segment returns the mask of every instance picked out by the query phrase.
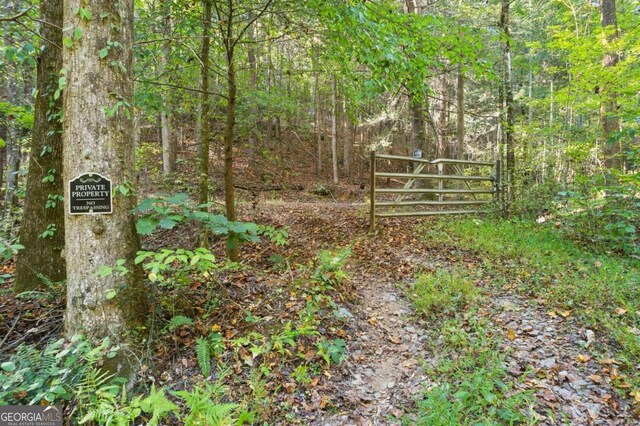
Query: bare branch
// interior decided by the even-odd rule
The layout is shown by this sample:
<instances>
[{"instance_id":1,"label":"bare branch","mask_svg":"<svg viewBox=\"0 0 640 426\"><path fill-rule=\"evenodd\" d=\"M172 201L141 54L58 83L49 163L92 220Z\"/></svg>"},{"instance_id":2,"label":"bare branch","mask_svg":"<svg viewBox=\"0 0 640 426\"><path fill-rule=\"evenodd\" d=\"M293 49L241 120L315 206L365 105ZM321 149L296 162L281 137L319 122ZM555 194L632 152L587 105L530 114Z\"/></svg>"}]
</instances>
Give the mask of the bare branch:
<instances>
[{"instance_id":1,"label":"bare branch","mask_svg":"<svg viewBox=\"0 0 640 426\"><path fill-rule=\"evenodd\" d=\"M4 17L0 16L0 22L16 22L25 15L32 10L35 6L32 6L27 9L21 12L16 15L9 17Z\"/></svg>"}]
</instances>

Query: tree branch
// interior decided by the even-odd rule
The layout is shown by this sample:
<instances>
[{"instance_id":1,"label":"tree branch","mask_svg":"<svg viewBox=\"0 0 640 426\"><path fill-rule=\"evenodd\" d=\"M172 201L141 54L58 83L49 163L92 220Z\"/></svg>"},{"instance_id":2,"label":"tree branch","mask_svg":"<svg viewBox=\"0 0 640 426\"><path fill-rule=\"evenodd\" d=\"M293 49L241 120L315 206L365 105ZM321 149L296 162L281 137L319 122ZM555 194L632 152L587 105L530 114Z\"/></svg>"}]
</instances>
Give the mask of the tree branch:
<instances>
[{"instance_id":1,"label":"tree branch","mask_svg":"<svg viewBox=\"0 0 640 426\"><path fill-rule=\"evenodd\" d=\"M16 15L9 17L4 17L0 16L0 22L15 22L17 21L24 16L34 8L36 6L32 6L27 9L21 12Z\"/></svg>"},{"instance_id":2,"label":"tree branch","mask_svg":"<svg viewBox=\"0 0 640 426\"><path fill-rule=\"evenodd\" d=\"M219 96L226 99L227 97L220 93L205 91L198 89L167 83L158 82L147 80L138 79L134 79L135 82L154 85L171 87L174 88L187 91L201 93L214 96Z\"/></svg>"}]
</instances>

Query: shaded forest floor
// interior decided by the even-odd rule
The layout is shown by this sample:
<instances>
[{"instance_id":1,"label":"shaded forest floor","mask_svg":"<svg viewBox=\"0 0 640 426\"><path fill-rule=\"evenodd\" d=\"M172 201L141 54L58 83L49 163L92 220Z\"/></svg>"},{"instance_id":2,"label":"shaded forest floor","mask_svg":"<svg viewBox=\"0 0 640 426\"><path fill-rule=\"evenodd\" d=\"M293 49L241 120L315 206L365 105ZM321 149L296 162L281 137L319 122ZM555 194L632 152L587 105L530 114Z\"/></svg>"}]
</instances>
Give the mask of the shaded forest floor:
<instances>
[{"instance_id":1,"label":"shaded forest floor","mask_svg":"<svg viewBox=\"0 0 640 426\"><path fill-rule=\"evenodd\" d=\"M327 398L322 408L306 403L301 408L302 423L347 425L392 424L454 424L475 418L503 422L516 421L547 424L635 424L638 420L638 401L633 405L632 381L638 366L626 364L627 378L615 355L620 349L607 331L582 319L579 313L544 298L527 287L525 281L536 273L534 260L504 258L497 262L476 248L443 237L437 233L447 231L436 221L385 220L374 238L367 234L366 207L362 204L274 202L264 204L260 214L265 222L289 227L291 243L285 255L293 261L306 262L321 248L351 247L352 253L348 266L350 284L343 294L348 300L347 307L353 316L343 322L348 357L327 380L323 379L320 393ZM450 274L453 280L471 281L473 297L462 303L456 294L444 299L445 307L433 302L425 307L422 299L427 296L416 282L420 276L436 276ZM436 298L447 292L446 281L440 280L432 290ZM455 389L444 396L450 401L440 407L437 392L443 389ZM609 310L621 312L619 306L607 306ZM461 220L469 227L473 220ZM463 403L449 405L458 398Z\"/></svg>"},{"instance_id":2,"label":"shaded forest floor","mask_svg":"<svg viewBox=\"0 0 640 426\"><path fill-rule=\"evenodd\" d=\"M510 257L476 244L475 225L490 229L495 222L470 219L436 221L426 220L383 220L375 236L369 235L366 204L338 202L339 197L319 197L307 191L273 192L248 196L240 206L240 219L288 229L290 242L283 248L267 241L241 247L242 262L208 279L194 279L183 287L154 289L154 340L140 369L141 385L158 384L186 390L196 384L215 383L227 388L223 400L237 402L246 409L246 420L274 424L357 425L417 424L442 425L472 422L543 424L638 424L640 395L637 391L640 366L617 355L628 353L603 325L591 322L578 306L572 307L565 299L549 300L549 295L532 289L532 285L560 286L562 274L537 271L538 265L523 250ZM21 342L40 343L61 333L62 316L61 293L52 298L14 298L2 292L0 336L7 336L0 350L11 351ZM187 226L160 232L144 240L145 249L194 246L197 231ZM204 375L194 350L196 339L206 336L217 341L210 374ZM486 244L525 244L525 234L514 232ZM616 305L601 306L619 316L640 314ZM346 253L350 252L343 266L338 260L336 269L322 269ZM218 240L213 249L222 259L225 245ZM361 196L358 187L343 189L343 193ZM176 316L190 318L190 324L175 323Z\"/></svg>"}]
</instances>

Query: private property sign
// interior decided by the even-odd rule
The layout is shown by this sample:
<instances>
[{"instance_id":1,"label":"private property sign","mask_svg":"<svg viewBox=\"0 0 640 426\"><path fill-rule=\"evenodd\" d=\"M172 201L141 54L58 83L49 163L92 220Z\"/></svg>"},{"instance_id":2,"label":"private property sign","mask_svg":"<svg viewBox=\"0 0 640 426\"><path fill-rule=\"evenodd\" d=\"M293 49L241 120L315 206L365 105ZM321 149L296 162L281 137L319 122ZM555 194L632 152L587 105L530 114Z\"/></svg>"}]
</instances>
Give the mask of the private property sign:
<instances>
[{"instance_id":1,"label":"private property sign","mask_svg":"<svg viewBox=\"0 0 640 426\"><path fill-rule=\"evenodd\" d=\"M69 183L69 212L71 215L92 214L112 214L112 181L98 173L85 173L73 179Z\"/></svg>"}]
</instances>

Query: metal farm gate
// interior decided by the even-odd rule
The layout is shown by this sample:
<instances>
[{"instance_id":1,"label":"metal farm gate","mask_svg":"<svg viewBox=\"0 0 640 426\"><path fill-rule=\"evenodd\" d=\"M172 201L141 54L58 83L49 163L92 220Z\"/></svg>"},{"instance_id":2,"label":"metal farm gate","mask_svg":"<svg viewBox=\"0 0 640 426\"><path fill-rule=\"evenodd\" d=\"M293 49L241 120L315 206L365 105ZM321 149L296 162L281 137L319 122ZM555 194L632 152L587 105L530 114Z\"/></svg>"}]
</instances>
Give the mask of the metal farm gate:
<instances>
[{"instance_id":1,"label":"metal farm gate","mask_svg":"<svg viewBox=\"0 0 640 426\"><path fill-rule=\"evenodd\" d=\"M370 231L374 231L377 217L431 216L436 215L475 214L487 212L480 206L500 200L500 162L485 162L449 159L436 159L432 161L420 158L381 154L371 151ZM407 162L414 167L412 173L378 172L376 162L381 159L387 160L390 165L394 162ZM402 186L378 187L376 181L381 178L386 178L388 183L405 184ZM420 187L413 187L419 181L425 183ZM435 167L437 174L427 172ZM471 175L464 173L470 171L477 174ZM445 185L447 181L455 184ZM472 209L464 208L472 205ZM406 199L409 195L413 199Z\"/></svg>"}]
</instances>

